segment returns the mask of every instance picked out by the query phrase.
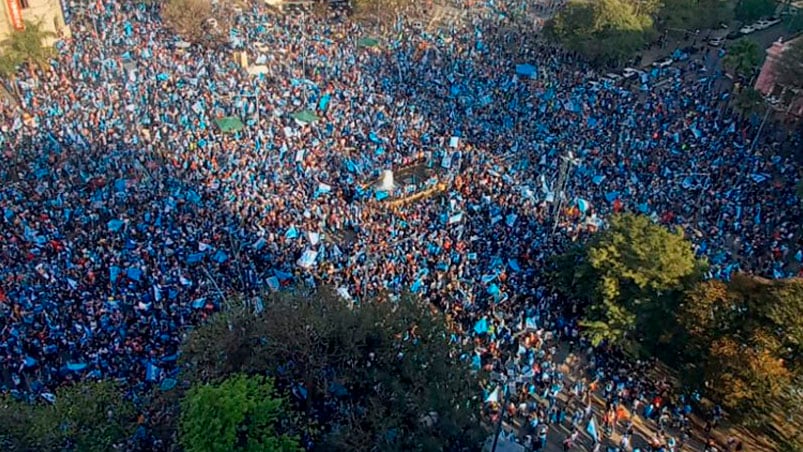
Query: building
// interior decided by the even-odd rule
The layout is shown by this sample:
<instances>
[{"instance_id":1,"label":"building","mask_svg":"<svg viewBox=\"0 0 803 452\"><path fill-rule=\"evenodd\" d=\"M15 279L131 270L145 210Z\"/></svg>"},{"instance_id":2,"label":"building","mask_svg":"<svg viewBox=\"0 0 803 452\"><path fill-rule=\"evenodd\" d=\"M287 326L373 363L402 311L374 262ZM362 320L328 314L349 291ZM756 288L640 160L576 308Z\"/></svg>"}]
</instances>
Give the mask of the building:
<instances>
[{"instance_id":1,"label":"building","mask_svg":"<svg viewBox=\"0 0 803 452\"><path fill-rule=\"evenodd\" d=\"M776 78L775 67L783 52L793 43L800 42L803 38L803 34L790 40L786 41L779 40L775 42L767 50L767 55L759 75L756 80L755 89L763 94L779 110L785 111L796 116L803 116L803 92L798 90L792 90L776 82Z\"/></svg>"},{"instance_id":2,"label":"building","mask_svg":"<svg viewBox=\"0 0 803 452\"><path fill-rule=\"evenodd\" d=\"M40 21L44 29L59 34L69 35L69 25L70 21L69 8L69 0L0 0L0 40L7 38L12 32L24 29L24 21L36 22Z\"/></svg>"}]
</instances>

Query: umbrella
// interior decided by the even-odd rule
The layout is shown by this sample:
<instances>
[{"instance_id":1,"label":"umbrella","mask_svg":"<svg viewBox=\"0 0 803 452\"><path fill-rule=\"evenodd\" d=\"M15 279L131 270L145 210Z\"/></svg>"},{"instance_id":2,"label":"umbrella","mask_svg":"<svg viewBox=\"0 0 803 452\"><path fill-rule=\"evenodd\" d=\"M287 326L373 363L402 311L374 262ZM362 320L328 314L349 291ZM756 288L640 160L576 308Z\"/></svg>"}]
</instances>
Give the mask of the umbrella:
<instances>
[{"instance_id":1,"label":"umbrella","mask_svg":"<svg viewBox=\"0 0 803 452\"><path fill-rule=\"evenodd\" d=\"M357 41L357 45L360 47L370 48L373 47L378 47L379 43L378 39L374 38L367 37L363 38L362 38Z\"/></svg>"},{"instance_id":2,"label":"umbrella","mask_svg":"<svg viewBox=\"0 0 803 452\"><path fill-rule=\"evenodd\" d=\"M292 116L295 120L299 122L308 124L316 122L320 119L312 110L306 109L301 111L293 113Z\"/></svg>"},{"instance_id":3,"label":"umbrella","mask_svg":"<svg viewBox=\"0 0 803 452\"><path fill-rule=\"evenodd\" d=\"M223 133L228 133L237 132L243 129L244 125L238 117L227 117L216 119L216 123Z\"/></svg>"},{"instance_id":4,"label":"umbrella","mask_svg":"<svg viewBox=\"0 0 803 452\"><path fill-rule=\"evenodd\" d=\"M530 64L519 64L515 66L517 75L528 77L533 77L536 73L536 67Z\"/></svg>"}]
</instances>

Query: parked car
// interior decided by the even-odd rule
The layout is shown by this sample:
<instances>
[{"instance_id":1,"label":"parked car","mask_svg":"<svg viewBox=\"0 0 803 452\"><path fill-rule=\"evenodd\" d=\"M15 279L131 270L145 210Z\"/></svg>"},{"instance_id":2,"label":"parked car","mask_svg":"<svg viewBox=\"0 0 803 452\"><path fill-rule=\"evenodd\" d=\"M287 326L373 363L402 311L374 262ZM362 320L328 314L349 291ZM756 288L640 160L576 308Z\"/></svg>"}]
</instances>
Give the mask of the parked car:
<instances>
[{"instance_id":1,"label":"parked car","mask_svg":"<svg viewBox=\"0 0 803 452\"><path fill-rule=\"evenodd\" d=\"M668 67L672 65L674 61L672 58L667 57L652 63L653 68L654 67L659 68L664 68Z\"/></svg>"},{"instance_id":2,"label":"parked car","mask_svg":"<svg viewBox=\"0 0 803 452\"><path fill-rule=\"evenodd\" d=\"M636 69L628 67L623 70L622 75L624 78L629 79L639 77L643 72L637 69Z\"/></svg>"},{"instance_id":3,"label":"parked car","mask_svg":"<svg viewBox=\"0 0 803 452\"><path fill-rule=\"evenodd\" d=\"M751 25L748 25L743 27L739 30L741 34L745 35L753 33L755 31L756 31L755 27Z\"/></svg>"},{"instance_id":4,"label":"parked car","mask_svg":"<svg viewBox=\"0 0 803 452\"><path fill-rule=\"evenodd\" d=\"M722 37L716 37L711 39L710 39L708 43L712 46L717 47L721 46L723 44L724 40Z\"/></svg>"},{"instance_id":5,"label":"parked car","mask_svg":"<svg viewBox=\"0 0 803 452\"><path fill-rule=\"evenodd\" d=\"M769 27L771 27L779 24L782 23L782 19L781 19L777 17L769 17L767 20L768 24L769 22Z\"/></svg>"},{"instance_id":6,"label":"parked car","mask_svg":"<svg viewBox=\"0 0 803 452\"><path fill-rule=\"evenodd\" d=\"M769 27L770 26L770 22L765 20L759 20L752 25L753 28L757 30L763 30Z\"/></svg>"},{"instance_id":7,"label":"parked car","mask_svg":"<svg viewBox=\"0 0 803 452\"><path fill-rule=\"evenodd\" d=\"M604 77L611 80L615 82L619 82L622 80L622 76L619 75L614 73L606 73Z\"/></svg>"},{"instance_id":8,"label":"parked car","mask_svg":"<svg viewBox=\"0 0 803 452\"><path fill-rule=\"evenodd\" d=\"M743 34L739 31L735 30L727 34L725 38L729 40L734 40L740 38L742 35Z\"/></svg>"}]
</instances>

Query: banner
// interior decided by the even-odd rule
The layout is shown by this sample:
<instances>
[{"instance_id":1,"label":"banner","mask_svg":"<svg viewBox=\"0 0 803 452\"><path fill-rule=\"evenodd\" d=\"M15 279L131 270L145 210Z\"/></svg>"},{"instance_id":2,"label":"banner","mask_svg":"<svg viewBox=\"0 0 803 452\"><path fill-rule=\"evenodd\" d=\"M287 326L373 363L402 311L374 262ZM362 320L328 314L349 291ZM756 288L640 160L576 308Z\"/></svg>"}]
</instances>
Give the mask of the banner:
<instances>
[{"instance_id":1,"label":"banner","mask_svg":"<svg viewBox=\"0 0 803 452\"><path fill-rule=\"evenodd\" d=\"M20 31L24 30L25 26L22 14L22 9L19 0L6 0L7 4L7 9L9 16L11 24L15 30Z\"/></svg>"}]
</instances>

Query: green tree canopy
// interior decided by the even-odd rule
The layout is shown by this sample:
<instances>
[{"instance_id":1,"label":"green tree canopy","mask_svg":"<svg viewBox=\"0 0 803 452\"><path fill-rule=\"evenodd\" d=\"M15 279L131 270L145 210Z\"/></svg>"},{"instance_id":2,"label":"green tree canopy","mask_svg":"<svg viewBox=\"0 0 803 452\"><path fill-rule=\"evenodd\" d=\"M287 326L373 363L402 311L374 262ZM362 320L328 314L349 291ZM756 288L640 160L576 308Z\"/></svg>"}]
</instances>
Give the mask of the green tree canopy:
<instances>
[{"instance_id":1,"label":"green tree canopy","mask_svg":"<svg viewBox=\"0 0 803 452\"><path fill-rule=\"evenodd\" d=\"M653 223L648 217L629 214L613 216L609 228L600 233L584 247L580 258L575 265L561 269L560 273L570 272L569 276L562 276L564 281L570 279L580 284L575 286L576 294L587 294L590 302L582 323L587 334L595 344L605 341L631 349L641 340L650 345L662 341L661 336L671 329L671 322L667 323L678 303L680 292L695 281L701 273L703 264L695 258L691 245L679 230L674 232Z\"/></svg>"},{"instance_id":2,"label":"green tree canopy","mask_svg":"<svg viewBox=\"0 0 803 452\"><path fill-rule=\"evenodd\" d=\"M294 421L298 432L310 435L324 451L363 449L368 443L383 451L434 450L459 450L479 444L477 379L459 357L462 351L451 343L441 314L433 312L429 306L405 297L398 301L368 301L353 309L327 288L314 293L281 294L266 301L260 314L237 309L217 315L189 335L183 348L182 361L188 380L198 382L219 381L237 373L252 375L265 374L275 379L278 388L294 393L292 406L302 414Z\"/></svg>"},{"instance_id":3,"label":"green tree canopy","mask_svg":"<svg viewBox=\"0 0 803 452\"><path fill-rule=\"evenodd\" d=\"M803 89L803 39L798 39L789 43L781 55L776 64L776 72L779 83L790 88L797 89Z\"/></svg>"},{"instance_id":4,"label":"green tree canopy","mask_svg":"<svg viewBox=\"0 0 803 452\"><path fill-rule=\"evenodd\" d=\"M723 64L726 70L737 76L745 78L749 78L757 69L762 60L762 50L754 40L747 38L741 38L728 48L727 54L723 60Z\"/></svg>"},{"instance_id":5,"label":"green tree canopy","mask_svg":"<svg viewBox=\"0 0 803 452\"><path fill-rule=\"evenodd\" d=\"M754 21L764 17L772 15L775 11L778 3L774 0L738 0L735 7L735 18L746 23Z\"/></svg>"},{"instance_id":6,"label":"green tree canopy","mask_svg":"<svg viewBox=\"0 0 803 452\"><path fill-rule=\"evenodd\" d=\"M733 11L730 0L664 0L663 5L658 14L658 20L662 28L668 29L691 30L716 28L721 23L729 23L733 17Z\"/></svg>"},{"instance_id":7,"label":"green tree canopy","mask_svg":"<svg viewBox=\"0 0 803 452\"><path fill-rule=\"evenodd\" d=\"M43 68L49 67L51 60L55 55L54 49L46 45L47 40L55 37L55 34L43 28L41 21L35 22L25 21L25 29L21 31L13 31L0 45L0 76L11 77L21 63L28 63Z\"/></svg>"},{"instance_id":8,"label":"green tree canopy","mask_svg":"<svg viewBox=\"0 0 803 452\"><path fill-rule=\"evenodd\" d=\"M198 384L189 389L182 402L180 426L180 441L186 452L264 451L277 452L301 451L297 439L276 433L275 425L282 414L283 400L276 395L271 380L261 376L234 375L217 384Z\"/></svg>"},{"instance_id":9,"label":"green tree canopy","mask_svg":"<svg viewBox=\"0 0 803 452\"><path fill-rule=\"evenodd\" d=\"M645 45L655 34L652 17L658 6L658 2L640 2L628 0L604 0L591 2L586 0L570 0L567 6L554 17L547 26L548 33L562 43L568 48L579 52L594 62L602 64L620 62L631 56Z\"/></svg>"},{"instance_id":10,"label":"green tree canopy","mask_svg":"<svg viewBox=\"0 0 803 452\"><path fill-rule=\"evenodd\" d=\"M686 351L686 359L696 370L686 375L689 381L699 384L705 381L710 395L731 411L735 418L753 422L767 421L770 415L780 409L800 414L801 399L794 389L794 380L803 378L803 368L800 363L803 350L803 321L799 314L803 308L803 279L795 279L771 281L744 275L736 275L728 284L717 281L702 282L686 292L683 302L677 312L677 322L683 328L685 337L673 342Z\"/></svg>"},{"instance_id":11,"label":"green tree canopy","mask_svg":"<svg viewBox=\"0 0 803 452\"><path fill-rule=\"evenodd\" d=\"M232 19L232 13L229 8L230 4L217 4L209 0L168 0L162 4L161 11L162 18L167 26L169 28L188 42L213 47L220 45L228 40L228 35ZM217 25L213 26L212 18Z\"/></svg>"},{"instance_id":12,"label":"green tree canopy","mask_svg":"<svg viewBox=\"0 0 803 452\"><path fill-rule=\"evenodd\" d=\"M736 92L733 98L733 106L738 113L744 116L747 116L754 113L764 113L767 106L761 93L752 87L745 87Z\"/></svg>"},{"instance_id":13,"label":"green tree canopy","mask_svg":"<svg viewBox=\"0 0 803 452\"><path fill-rule=\"evenodd\" d=\"M59 389L55 395L55 402L51 404L42 401L32 404L7 397L0 399L0 446L8 446L10 450L57 450L104 451L113 450L115 446L124 445L133 433L136 423L136 414L133 404L124 398L122 391L112 381L79 383Z\"/></svg>"}]
</instances>

